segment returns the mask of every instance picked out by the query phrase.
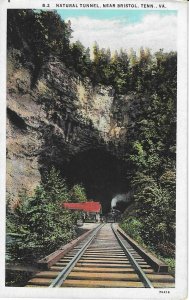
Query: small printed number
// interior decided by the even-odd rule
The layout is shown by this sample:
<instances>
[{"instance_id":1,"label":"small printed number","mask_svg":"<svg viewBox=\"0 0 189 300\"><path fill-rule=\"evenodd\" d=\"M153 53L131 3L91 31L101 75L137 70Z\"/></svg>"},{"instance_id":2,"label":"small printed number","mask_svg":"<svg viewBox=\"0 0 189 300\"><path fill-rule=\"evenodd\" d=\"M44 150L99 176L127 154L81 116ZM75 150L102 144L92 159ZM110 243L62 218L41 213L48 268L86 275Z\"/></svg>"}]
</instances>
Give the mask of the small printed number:
<instances>
[{"instance_id":1,"label":"small printed number","mask_svg":"<svg viewBox=\"0 0 189 300\"><path fill-rule=\"evenodd\" d=\"M164 291L166 290L162 291L159 291L159 293L166 293L167 294L171 292L169 291Z\"/></svg>"}]
</instances>

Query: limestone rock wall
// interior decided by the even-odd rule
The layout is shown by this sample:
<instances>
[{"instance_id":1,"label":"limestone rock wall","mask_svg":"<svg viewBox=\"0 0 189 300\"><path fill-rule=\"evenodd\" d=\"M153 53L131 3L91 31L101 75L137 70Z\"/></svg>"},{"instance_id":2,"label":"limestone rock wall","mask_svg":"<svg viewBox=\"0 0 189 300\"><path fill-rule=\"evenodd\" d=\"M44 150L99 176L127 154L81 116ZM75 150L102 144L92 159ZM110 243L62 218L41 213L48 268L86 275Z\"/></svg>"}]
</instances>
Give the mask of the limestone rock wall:
<instances>
[{"instance_id":1,"label":"limestone rock wall","mask_svg":"<svg viewBox=\"0 0 189 300\"><path fill-rule=\"evenodd\" d=\"M127 95L116 95L112 87L107 87L100 85L94 87L88 79L83 80L72 70L67 69L64 64L52 57L44 65L41 69L36 84L33 88L32 85L33 77L31 64L25 68L14 53L9 53L8 59L7 98L7 190L8 196L14 197L24 188L31 193L40 180L42 172L46 165L53 164L57 166L67 161L77 153L91 149L103 148L117 155L126 140L127 127L129 120L129 115L128 113L132 97Z\"/></svg>"}]
</instances>

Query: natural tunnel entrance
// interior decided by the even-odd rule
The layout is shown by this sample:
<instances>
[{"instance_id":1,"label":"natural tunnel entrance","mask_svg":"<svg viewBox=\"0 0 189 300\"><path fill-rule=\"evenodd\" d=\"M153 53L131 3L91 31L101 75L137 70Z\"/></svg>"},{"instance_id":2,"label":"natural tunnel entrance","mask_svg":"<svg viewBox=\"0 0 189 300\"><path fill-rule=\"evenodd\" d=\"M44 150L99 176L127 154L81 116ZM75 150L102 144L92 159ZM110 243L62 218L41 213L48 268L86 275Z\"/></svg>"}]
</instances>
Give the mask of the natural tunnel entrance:
<instances>
[{"instance_id":1,"label":"natural tunnel entrance","mask_svg":"<svg viewBox=\"0 0 189 300\"><path fill-rule=\"evenodd\" d=\"M73 157L69 162L64 165L62 171L64 175L67 179L68 183L72 185L78 183L82 183L86 189L88 199L92 199L98 201L100 201L102 205L103 213L107 213L111 208L111 200L115 195L119 193L123 193L127 192L127 188L128 184L125 178L126 171L126 167L125 163L121 160L117 159L117 157L109 152L103 149L94 149L81 152Z\"/></svg>"}]
</instances>

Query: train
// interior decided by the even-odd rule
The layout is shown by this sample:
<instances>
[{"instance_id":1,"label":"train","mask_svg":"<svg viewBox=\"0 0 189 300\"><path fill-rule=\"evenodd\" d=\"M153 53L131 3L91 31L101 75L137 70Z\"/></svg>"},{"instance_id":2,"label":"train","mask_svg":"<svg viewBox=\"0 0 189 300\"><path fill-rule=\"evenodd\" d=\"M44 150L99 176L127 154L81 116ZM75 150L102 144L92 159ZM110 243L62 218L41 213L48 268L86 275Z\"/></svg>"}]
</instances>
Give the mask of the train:
<instances>
[{"instance_id":1,"label":"train","mask_svg":"<svg viewBox=\"0 0 189 300\"><path fill-rule=\"evenodd\" d=\"M121 211L120 211L116 209L112 208L110 212L103 217L101 218L104 218L104 222L111 223L119 222L121 218L121 213L122 215Z\"/></svg>"}]
</instances>

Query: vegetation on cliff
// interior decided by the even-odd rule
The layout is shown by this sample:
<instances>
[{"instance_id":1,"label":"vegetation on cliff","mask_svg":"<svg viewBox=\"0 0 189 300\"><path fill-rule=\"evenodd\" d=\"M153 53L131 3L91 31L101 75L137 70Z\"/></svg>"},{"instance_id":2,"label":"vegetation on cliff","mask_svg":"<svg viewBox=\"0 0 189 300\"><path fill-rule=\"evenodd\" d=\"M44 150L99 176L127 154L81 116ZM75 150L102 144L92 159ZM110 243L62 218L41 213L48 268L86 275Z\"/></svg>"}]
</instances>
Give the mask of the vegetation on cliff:
<instances>
[{"instance_id":1,"label":"vegetation on cliff","mask_svg":"<svg viewBox=\"0 0 189 300\"><path fill-rule=\"evenodd\" d=\"M159 52L152 54L149 49L140 48L139 55L132 49L128 51L122 49L113 53L108 49L100 48L96 41L93 48L93 58L91 58L90 49L83 46L80 41L71 42L72 33L71 22L69 21L66 23L57 12L47 11L19 10L8 10L8 27L7 31L8 43L8 48L13 48L21 50L20 59L23 63L29 67L33 67L34 82L36 82L40 69L44 62L48 60L50 56L57 56L68 68L77 72L80 77L89 77L94 84L101 83L107 85L112 85L117 92L122 94L130 92L143 92L150 89L154 93L158 87L162 89L166 79L168 78L170 85L175 75L175 69L176 55L174 52L168 53L164 53L162 48ZM28 58L34 65L28 64ZM171 90L171 85L167 89ZM173 89L172 94L175 94Z\"/></svg>"}]
</instances>

